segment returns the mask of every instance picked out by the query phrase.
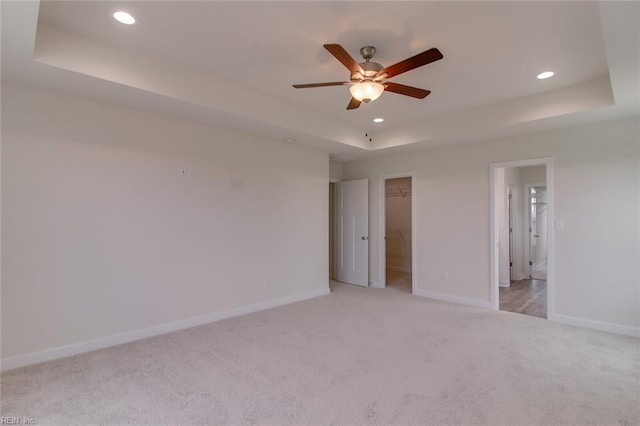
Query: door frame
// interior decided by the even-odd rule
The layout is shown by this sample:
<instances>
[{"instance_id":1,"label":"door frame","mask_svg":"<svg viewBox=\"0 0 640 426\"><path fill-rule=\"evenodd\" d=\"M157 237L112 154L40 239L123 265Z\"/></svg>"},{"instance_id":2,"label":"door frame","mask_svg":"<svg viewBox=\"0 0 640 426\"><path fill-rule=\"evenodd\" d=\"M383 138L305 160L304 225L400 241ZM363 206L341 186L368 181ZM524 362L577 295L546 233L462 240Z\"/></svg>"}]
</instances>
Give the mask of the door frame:
<instances>
[{"instance_id":1,"label":"door frame","mask_svg":"<svg viewBox=\"0 0 640 426\"><path fill-rule=\"evenodd\" d=\"M508 208L507 214L508 218L507 223L508 230L507 232L508 236L507 240L509 245L508 250L509 272L508 271L507 283L506 287L510 286L511 281L513 280L516 263L514 245L515 240L516 220L514 213L514 185L507 185L507 210Z\"/></svg>"},{"instance_id":2,"label":"door frame","mask_svg":"<svg viewBox=\"0 0 640 426\"><path fill-rule=\"evenodd\" d=\"M412 294L415 294L417 279L417 264L416 260L417 256L416 219L416 185L416 172L399 173L382 175L379 176L379 191L378 195L379 199L379 230L378 234L380 239L378 257L378 264L379 268L378 277L378 282L372 282L372 287L381 288L386 288L386 243L385 236L386 232L385 193L385 184L387 179L404 178L411 178L411 233L412 245L411 249L412 255L411 257L412 263L411 271L412 275Z\"/></svg>"},{"instance_id":3,"label":"door frame","mask_svg":"<svg viewBox=\"0 0 640 426\"><path fill-rule=\"evenodd\" d=\"M547 319L552 319L555 315L555 247L554 190L554 178L553 158L549 157L494 163L490 163L490 245L489 249L490 255L490 303L494 310L499 310L499 279L498 232L499 228L497 206L498 197L503 194L497 190L497 170L516 167L537 166L542 165L546 166L547 208L547 264L548 268L547 275Z\"/></svg>"},{"instance_id":4,"label":"door frame","mask_svg":"<svg viewBox=\"0 0 640 426\"><path fill-rule=\"evenodd\" d=\"M337 266L336 257L335 244L337 228L336 225L335 197L335 184L341 181L341 179L336 177L331 177L330 175L329 180L329 185L333 184L334 186L333 202L329 204L333 204L333 209L329 209L329 213L333 219L333 228L330 230L334 245L333 255L330 260L333 266L334 276L333 278L329 277L331 280L335 280L336 276L336 264ZM330 242L327 243L330 244Z\"/></svg>"},{"instance_id":5,"label":"door frame","mask_svg":"<svg viewBox=\"0 0 640 426\"><path fill-rule=\"evenodd\" d=\"M335 206L335 183L339 181L338 179L329 179L329 207L328 211L329 217L328 226L329 224L329 239L328 243L329 253L329 261L330 265L329 274L329 280L335 280L336 260L335 246L336 234L336 230L335 221L336 217ZM330 275L333 270L333 277ZM333 194L331 188L333 184Z\"/></svg>"}]
</instances>

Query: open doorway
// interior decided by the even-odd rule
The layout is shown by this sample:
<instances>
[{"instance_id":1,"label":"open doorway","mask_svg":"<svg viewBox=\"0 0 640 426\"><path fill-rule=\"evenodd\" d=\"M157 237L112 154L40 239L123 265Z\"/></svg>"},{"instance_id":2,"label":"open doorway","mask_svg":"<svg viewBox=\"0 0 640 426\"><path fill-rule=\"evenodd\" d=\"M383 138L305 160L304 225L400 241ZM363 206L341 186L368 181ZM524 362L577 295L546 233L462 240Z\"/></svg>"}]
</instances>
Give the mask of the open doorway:
<instances>
[{"instance_id":1,"label":"open doorway","mask_svg":"<svg viewBox=\"0 0 640 426\"><path fill-rule=\"evenodd\" d=\"M330 280L335 280L335 206L334 202L335 196L335 183L330 181L329 186L329 201L328 199L329 207L329 236L328 234L329 242L329 276Z\"/></svg>"},{"instance_id":2,"label":"open doorway","mask_svg":"<svg viewBox=\"0 0 640 426\"><path fill-rule=\"evenodd\" d=\"M544 318L548 318L552 309L552 255L552 233L550 227L552 211L552 178L551 160L543 159L492 165L492 178L491 182L492 196L492 302L495 309Z\"/></svg>"},{"instance_id":3,"label":"open doorway","mask_svg":"<svg viewBox=\"0 0 640 426\"><path fill-rule=\"evenodd\" d=\"M384 241L382 245L381 262L382 266L381 277L385 287L393 288L397 290L412 293L414 278L414 212L413 179L411 175L386 177L381 180L382 186L382 221Z\"/></svg>"}]
</instances>

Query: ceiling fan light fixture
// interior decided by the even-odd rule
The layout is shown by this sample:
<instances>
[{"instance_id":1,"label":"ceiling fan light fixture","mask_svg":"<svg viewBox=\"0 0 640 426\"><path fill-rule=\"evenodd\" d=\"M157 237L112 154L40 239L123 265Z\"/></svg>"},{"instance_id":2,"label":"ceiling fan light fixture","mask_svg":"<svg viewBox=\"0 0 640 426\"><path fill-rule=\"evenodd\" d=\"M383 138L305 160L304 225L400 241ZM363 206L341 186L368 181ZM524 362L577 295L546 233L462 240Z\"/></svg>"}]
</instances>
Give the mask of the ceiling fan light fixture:
<instances>
[{"instance_id":1,"label":"ceiling fan light fixture","mask_svg":"<svg viewBox=\"0 0 640 426\"><path fill-rule=\"evenodd\" d=\"M326 44L322 46L350 71L350 81L342 81L321 83L299 84L292 85L297 89L320 87L350 85L349 89L351 96L346 110L355 110L363 103L367 103L377 99L385 91L419 99L423 99L431 93L430 91L397 83L386 81L387 79L431 63L443 59L442 53L436 48L432 48L385 68L381 64L371 61L375 52L375 48L371 46L366 46L361 49L361 53L365 61L360 63L356 62L340 44Z\"/></svg>"},{"instance_id":2,"label":"ceiling fan light fixture","mask_svg":"<svg viewBox=\"0 0 640 426\"><path fill-rule=\"evenodd\" d=\"M365 81L352 85L349 90L353 98L361 102L366 103L373 101L380 97L380 96L384 90L384 86L380 83L375 82L371 81Z\"/></svg>"}]
</instances>

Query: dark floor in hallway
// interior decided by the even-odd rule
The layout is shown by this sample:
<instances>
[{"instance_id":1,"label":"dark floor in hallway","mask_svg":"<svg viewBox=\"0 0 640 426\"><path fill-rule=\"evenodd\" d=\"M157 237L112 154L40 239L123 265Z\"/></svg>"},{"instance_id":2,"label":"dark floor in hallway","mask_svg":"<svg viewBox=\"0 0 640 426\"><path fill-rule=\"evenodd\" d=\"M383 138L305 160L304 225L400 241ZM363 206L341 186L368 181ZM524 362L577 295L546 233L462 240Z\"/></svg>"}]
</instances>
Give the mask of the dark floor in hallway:
<instances>
[{"instance_id":1,"label":"dark floor in hallway","mask_svg":"<svg viewBox=\"0 0 640 426\"><path fill-rule=\"evenodd\" d=\"M500 287L499 291L500 299L500 310L522 314L543 318L547 318L547 285L545 280L525 279L518 281L512 282L510 287Z\"/></svg>"}]
</instances>

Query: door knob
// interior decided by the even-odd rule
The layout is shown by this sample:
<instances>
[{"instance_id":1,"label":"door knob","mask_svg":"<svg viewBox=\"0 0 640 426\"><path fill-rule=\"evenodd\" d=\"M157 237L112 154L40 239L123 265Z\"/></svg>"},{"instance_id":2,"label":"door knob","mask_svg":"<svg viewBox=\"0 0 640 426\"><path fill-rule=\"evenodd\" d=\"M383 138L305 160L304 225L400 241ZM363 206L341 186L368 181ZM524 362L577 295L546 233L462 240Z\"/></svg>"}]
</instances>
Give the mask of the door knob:
<instances>
[{"instance_id":1,"label":"door knob","mask_svg":"<svg viewBox=\"0 0 640 426\"><path fill-rule=\"evenodd\" d=\"M362 236L361 239L362 240L367 240L367 237L366 236Z\"/></svg>"}]
</instances>

